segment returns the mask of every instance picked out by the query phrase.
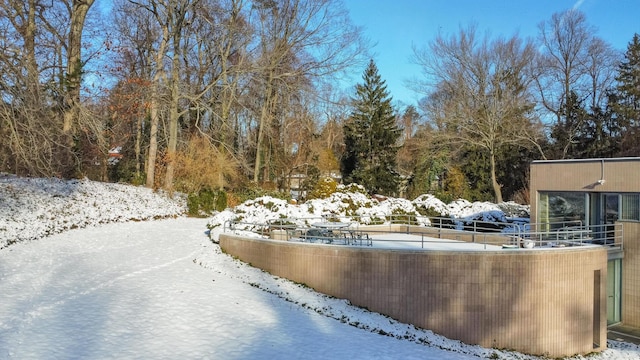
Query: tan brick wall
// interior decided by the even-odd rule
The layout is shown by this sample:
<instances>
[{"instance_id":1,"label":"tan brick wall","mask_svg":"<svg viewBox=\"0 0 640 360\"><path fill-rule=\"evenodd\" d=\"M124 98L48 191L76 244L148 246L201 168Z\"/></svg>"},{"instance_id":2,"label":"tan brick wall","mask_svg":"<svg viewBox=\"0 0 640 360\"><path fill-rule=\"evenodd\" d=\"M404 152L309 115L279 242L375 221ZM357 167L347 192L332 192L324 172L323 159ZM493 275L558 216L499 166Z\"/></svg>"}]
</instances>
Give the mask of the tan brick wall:
<instances>
[{"instance_id":1,"label":"tan brick wall","mask_svg":"<svg viewBox=\"0 0 640 360\"><path fill-rule=\"evenodd\" d=\"M480 252L460 251L400 251L358 247L336 246L244 238L221 234L219 243L224 251L254 266L274 274L309 286L322 293L350 300L354 304L467 343L490 347L514 349L526 353L560 357L602 350L606 345L606 290L607 252L602 248L484 251ZM596 289L594 277L597 270L601 279ZM600 342L600 347L594 348L594 341Z\"/></svg>"},{"instance_id":2,"label":"tan brick wall","mask_svg":"<svg viewBox=\"0 0 640 360\"><path fill-rule=\"evenodd\" d=\"M624 253L622 275L622 322L626 325L640 327L640 223L634 222L620 222L623 224L624 244Z\"/></svg>"}]
</instances>

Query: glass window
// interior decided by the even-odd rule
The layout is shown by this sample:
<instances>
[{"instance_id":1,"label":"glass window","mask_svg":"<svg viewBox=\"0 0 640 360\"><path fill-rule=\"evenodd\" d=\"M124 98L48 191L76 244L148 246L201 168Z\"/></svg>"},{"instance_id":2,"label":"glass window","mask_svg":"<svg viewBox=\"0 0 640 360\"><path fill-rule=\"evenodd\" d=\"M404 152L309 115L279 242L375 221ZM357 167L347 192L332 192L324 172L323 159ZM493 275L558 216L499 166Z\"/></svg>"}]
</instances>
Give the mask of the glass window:
<instances>
[{"instance_id":1,"label":"glass window","mask_svg":"<svg viewBox=\"0 0 640 360\"><path fill-rule=\"evenodd\" d=\"M621 212L620 220L631 220L640 221L640 194L621 194L622 201Z\"/></svg>"},{"instance_id":2,"label":"glass window","mask_svg":"<svg viewBox=\"0 0 640 360\"><path fill-rule=\"evenodd\" d=\"M602 194L603 208L604 214L603 212L604 218L604 224L613 224L620 219L620 194Z\"/></svg>"},{"instance_id":3,"label":"glass window","mask_svg":"<svg viewBox=\"0 0 640 360\"><path fill-rule=\"evenodd\" d=\"M586 223L586 208L587 202L585 193L573 192L540 192L539 215L539 222L545 223L549 223L551 230L568 226L582 225Z\"/></svg>"}]
</instances>

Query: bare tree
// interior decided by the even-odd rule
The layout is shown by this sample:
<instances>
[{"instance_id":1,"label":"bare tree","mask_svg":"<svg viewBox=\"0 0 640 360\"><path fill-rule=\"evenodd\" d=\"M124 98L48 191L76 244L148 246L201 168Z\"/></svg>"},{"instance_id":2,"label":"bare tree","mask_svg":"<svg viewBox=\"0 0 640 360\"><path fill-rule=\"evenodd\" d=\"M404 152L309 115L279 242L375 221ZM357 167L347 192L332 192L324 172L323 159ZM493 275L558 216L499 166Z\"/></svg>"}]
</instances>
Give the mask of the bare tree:
<instances>
[{"instance_id":1,"label":"bare tree","mask_svg":"<svg viewBox=\"0 0 640 360\"><path fill-rule=\"evenodd\" d=\"M80 87L85 61L80 50L84 49L82 38L86 19L93 0L69 0L54 2L35 0L22 1L14 0L3 0L0 4L0 25L4 48L0 60L4 72L0 86L3 102L4 125L1 131L9 133L9 149L17 155L14 163L16 172L24 171L29 174L73 176L78 174L79 167L78 156L73 152L76 145L75 132L82 110Z\"/></svg>"},{"instance_id":2,"label":"bare tree","mask_svg":"<svg viewBox=\"0 0 640 360\"><path fill-rule=\"evenodd\" d=\"M241 93L240 84L246 83L248 71L248 48L251 41L251 26L247 20L247 7L242 0L217 1L203 0L155 0L139 1L129 0L128 2L149 15L156 30L146 42L150 44L149 53L155 54L148 61L151 66L150 127L147 173L147 185L152 186L154 182L160 130L166 139L166 147L164 187L170 189L173 183L173 159L179 149L180 139L192 138L179 133L179 121L184 125L192 136L195 132L210 138L207 143L220 147L219 152L233 154L234 141L238 138L237 124L233 122L238 116L231 111L241 102L238 98ZM161 126L165 119L166 127Z\"/></svg>"},{"instance_id":3,"label":"bare tree","mask_svg":"<svg viewBox=\"0 0 640 360\"><path fill-rule=\"evenodd\" d=\"M620 62L622 58L621 54L613 49L611 45L607 43L599 37L593 37L590 42L586 50L585 57L582 64L589 85L587 95L591 100L590 109L603 108L606 101L606 93L614 86L616 71L616 65Z\"/></svg>"},{"instance_id":4,"label":"bare tree","mask_svg":"<svg viewBox=\"0 0 640 360\"><path fill-rule=\"evenodd\" d=\"M150 14L139 7L126 1L119 1L114 4L113 21L114 31L117 35L118 41L115 45L109 72L118 81L111 91L110 101L111 115L112 120L117 123L128 122L134 124L130 136L135 139L133 146L135 159L134 170L135 179L139 182L143 175L143 146L150 140L145 137L145 120L151 108L152 79L154 73L155 53L154 42L159 32L159 28ZM114 139L114 143L122 145L126 140L126 134L121 134L124 136ZM152 159L155 168L155 152ZM154 134L157 134L157 122ZM153 148L157 150L157 141ZM151 178L155 177L152 173Z\"/></svg>"},{"instance_id":5,"label":"bare tree","mask_svg":"<svg viewBox=\"0 0 640 360\"><path fill-rule=\"evenodd\" d=\"M409 104L398 117L397 121L399 127L403 132L400 140L402 145L398 151L398 168L401 174L408 177L415 168L416 160L415 156L416 152L417 143L413 138L417 129L418 129L420 116L415 106Z\"/></svg>"},{"instance_id":6,"label":"bare tree","mask_svg":"<svg viewBox=\"0 0 640 360\"><path fill-rule=\"evenodd\" d=\"M596 30L589 25L584 14L580 11L574 9L554 14L550 19L539 24L539 35L538 39L541 49L535 78L538 89L539 101L546 113L543 117L554 119L553 139L557 157L564 158L568 156L571 147L575 142L584 119L573 119L571 114L583 103L589 104L591 109L604 108L605 93L613 81L615 63L619 56L604 41L594 36Z\"/></svg>"},{"instance_id":7,"label":"bare tree","mask_svg":"<svg viewBox=\"0 0 640 360\"><path fill-rule=\"evenodd\" d=\"M539 59L539 66L542 76L536 78L541 95L542 105L559 118L563 107L568 107L567 100L572 90L584 85L581 81L584 74L581 64L584 63L584 58L593 29L587 24L585 14L575 9L567 11L553 14L550 20L543 22L539 24L539 41L542 47L542 55Z\"/></svg>"},{"instance_id":8,"label":"bare tree","mask_svg":"<svg viewBox=\"0 0 640 360\"><path fill-rule=\"evenodd\" d=\"M428 49L414 49L414 59L430 77L425 85L429 86L427 92L432 94L433 102L429 108L429 116L438 126L440 136L446 136L448 142L485 150L490 161L490 175L496 202L502 201L501 185L497 182L496 171L496 156L504 146L530 146L529 140L536 124L530 90L530 79L526 75L535 54L535 50L532 43L522 40L516 36L506 39L489 40L488 36L478 40L475 27L461 29L458 34L447 38L440 35L431 43Z\"/></svg>"},{"instance_id":9,"label":"bare tree","mask_svg":"<svg viewBox=\"0 0 640 360\"><path fill-rule=\"evenodd\" d=\"M253 27L248 20L245 1L241 0L230 0L222 10L217 22L210 18L207 20L211 26L211 36L202 36L202 43L211 45L210 54L206 58L215 59L205 67L211 71L212 83L216 84L214 94L208 98L212 111L211 127L216 131L215 136L224 146L232 146L237 136L237 124L232 121L232 111L240 102L239 97L243 94L242 81L248 78L250 71L250 48L252 40Z\"/></svg>"},{"instance_id":10,"label":"bare tree","mask_svg":"<svg viewBox=\"0 0 640 360\"><path fill-rule=\"evenodd\" d=\"M364 51L360 30L351 24L347 13L338 1L332 0L307 1L303 0L278 0L274 1L256 0L254 4L258 36L260 41L258 66L254 80L260 89L261 101L257 124L256 151L253 175L253 181L258 183L266 155L270 156L268 147L265 147L265 140L275 120L277 110L288 96L280 96L286 92L291 93L299 90L309 82L317 81L324 77L328 77L361 61L358 56Z\"/></svg>"},{"instance_id":11,"label":"bare tree","mask_svg":"<svg viewBox=\"0 0 640 360\"><path fill-rule=\"evenodd\" d=\"M150 135L146 175L146 187L153 187L155 183L155 172L158 149L158 129L161 115L162 97L164 87L163 82L166 81L166 71L164 63L164 59L167 53L171 36L168 24L160 22L163 20L162 15L155 6L155 2L150 2L150 7L146 7L153 15L158 22L161 34L158 46L155 53L153 76L151 84L150 104L149 108L150 122Z\"/></svg>"},{"instance_id":12,"label":"bare tree","mask_svg":"<svg viewBox=\"0 0 640 360\"><path fill-rule=\"evenodd\" d=\"M196 10L198 15L192 19L192 24L187 28L183 47L185 75L183 81L186 86L183 96L190 109L187 120L191 131L210 138L210 144L229 154L239 152L239 133L238 114L242 97L245 91L250 72L252 33L253 29L248 20L248 5L242 0L215 1L201 0Z\"/></svg>"},{"instance_id":13,"label":"bare tree","mask_svg":"<svg viewBox=\"0 0 640 360\"><path fill-rule=\"evenodd\" d=\"M105 157L109 146L126 142L135 160L136 179L146 174L147 185L171 188L173 183L173 159L196 134L208 138L204 143L218 148L218 153L234 158L250 178L272 181L304 162L310 162L315 152L306 148L306 138L315 136L321 111L317 105L323 101L316 92L322 82L332 82L336 75L361 61L364 45L358 28L353 26L340 0L117 0L113 5L115 37L106 47L111 50L110 73L117 80L106 101L98 104L101 98L82 98L87 90L83 83L91 54L84 50L96 43L96 36L89 42L81 40L90 28L93 0L46 1L42 0L0 0L0 89L3 101L0 105L0 135L11 140L0 144L0 164L31 174L68 176L101 154ZM73 163L60 157L66 152L74 159ZM99 177L104 178L107 170L103 162Z\"/></svg>"},{"instance_id":14,"label":"bare tree","mask_svg":"<svg viewBox=\"0 0 640 360\"><path fill-rule=\"evenodd\" d=\"M1 163L2 168L19 173L25 172L29 174L46 175L56 172L49 156L45 156L49 152L43 148L51 149L52 145L51 140L47 135L47 130L41 128L39 116L42 112L39 65L37 61L36 48L36 31L37 23L36 8L37 4L36 0L30 0L26 2L8 1L2 1L0 10L2 47L0 54L0 91L2 91L2 99L0 117L0 134L4 138Z\"/></svg>"},{"instance_id":15,"label":"bare tree","mask_svg":"<svg viewBox=\"0 0 640 360\"><path fill-rule=\"evenodd\" d=\"M151 124L147 171L147 186L152 187L155 182L155 171L158 148L157 140L161 105L166 104L167 109L168 131L167 152L164 185L165 189L171 189L173 185L174 163L178 140L178 120L184 111L179 107L180 91L179 86L181 78L182 45L184 28L190 24L190 17L194 16L194 7L198 0L160 0L138 1L129 0L130 3L150 13L160 31L160 37L157 41L158 46L155 52L153 76L151 88L150 113ZM166 101L162 100L161 95L166 95ZM166 57L170 57L170 61L165 62Z\"/></svg>"}]
</instances>

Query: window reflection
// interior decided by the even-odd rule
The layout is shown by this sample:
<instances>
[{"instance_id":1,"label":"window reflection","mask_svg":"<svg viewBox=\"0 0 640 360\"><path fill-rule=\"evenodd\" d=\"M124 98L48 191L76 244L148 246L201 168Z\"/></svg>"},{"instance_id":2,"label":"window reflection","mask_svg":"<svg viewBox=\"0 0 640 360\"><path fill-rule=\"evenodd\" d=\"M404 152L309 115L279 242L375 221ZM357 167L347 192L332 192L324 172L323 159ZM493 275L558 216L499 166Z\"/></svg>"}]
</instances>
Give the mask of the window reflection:
<instances>
[{"instance_id":1,"label":"window reflection","mask_svg":"<svg viewBox=\"0 0 640 360\"><path fill-rule=\"evenodd\" d=\"M551 229L556 229L568 226L581 225L585 223L586 219L586 198L585 193L567 192L546 192L540 194L540 216L541 222L549 223Z\"/></svg>"},{"instance_id":2,"label":"window reflection","mask_svg":"<svg viewBox=\"0 0 640 360\"><path fill-rule=\"evenodd\" d=\"M640 221L640 194L624 194L621 196L622 200L622 209L621 219L626 220L631 220Z\"/></svg>"}]
</instances>

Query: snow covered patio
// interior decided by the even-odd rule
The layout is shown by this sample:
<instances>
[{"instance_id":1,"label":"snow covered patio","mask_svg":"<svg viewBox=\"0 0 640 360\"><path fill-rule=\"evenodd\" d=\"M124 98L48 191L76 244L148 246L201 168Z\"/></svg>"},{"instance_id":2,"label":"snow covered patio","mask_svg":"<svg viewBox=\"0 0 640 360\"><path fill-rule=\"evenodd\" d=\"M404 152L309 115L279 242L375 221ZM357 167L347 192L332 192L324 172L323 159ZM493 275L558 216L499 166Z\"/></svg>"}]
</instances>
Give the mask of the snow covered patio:
<instances>
[{"instance_id":1,"label":"snow covered patio","mask_svg":"<svg viewBox=\"0 0 640 360\"><path fill-rule=\"evenodd\" d=\"M315 237L310 239L304 236L287 237L280 234L272 234L272 239L296 242L304 242L310 244L327 244L343 246L363 246L378 249L417 250L448 250L471 251L493 251L502 249L502 245L496 245L485 243L474 243L457 240L444 239L421 235L414 234L396 233L376 232L361 230L350 236L345 232L345 236ZM507 237L504 241L508 241Z\"/></svg>"}]
</instances>

